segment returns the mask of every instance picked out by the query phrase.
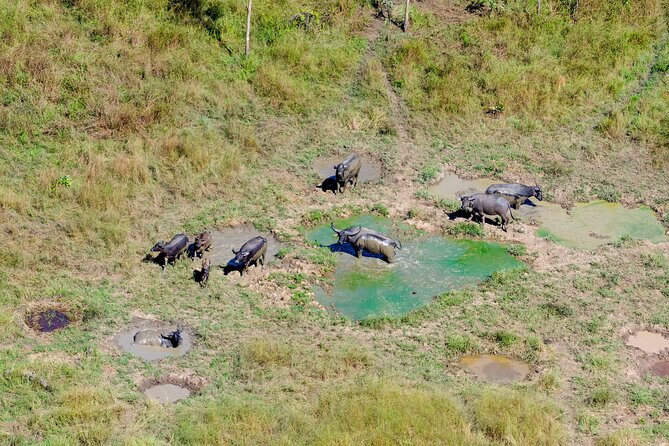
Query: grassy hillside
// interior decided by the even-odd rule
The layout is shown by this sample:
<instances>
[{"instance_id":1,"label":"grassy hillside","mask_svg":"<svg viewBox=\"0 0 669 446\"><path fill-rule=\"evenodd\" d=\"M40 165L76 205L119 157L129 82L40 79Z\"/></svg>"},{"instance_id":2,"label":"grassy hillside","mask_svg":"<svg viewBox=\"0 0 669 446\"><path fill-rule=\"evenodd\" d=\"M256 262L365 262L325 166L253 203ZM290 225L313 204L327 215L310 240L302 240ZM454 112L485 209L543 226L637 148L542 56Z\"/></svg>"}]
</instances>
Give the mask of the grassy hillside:
<instances>
[{"instance_id":1,"label":"grassy hillside","mask_svg":"<svg viewBox=\"0 0 669 446\"><path fill-rule=\"evenodd\" d=\"M626 240L588 254L561 248L537 237L525 222L515 222L508 236L486 226L483 237L505 244L529 266L527 270L498 274L478 288L441 295L429 306L401 318L373 320L361 326L312 305L312 284L333 270L333 255L304 241L305 228L356 212L372 211L448 233L452 224L426 195L425 186L446 170L544 184L547 198L565 205L595 197L651 206L669 224L668 43L669 6L664 0L547 2L538 14L535 2L435 0L412 1L411 31L403 34L397 25L404 8L396 4L388 21L378 17L381 2L362 0L255 0L250 58L243 55L246 6L242 0L0 0L0 340L0 445L436 444L489 445L654 445L669 438L666 380L641 375L638 356L623 345L621 332L644 325L669 330L669 246ZM160 274L158 266L140 262L154 242L182 231L190 233L248 223L284 242L278 261L241 279L213 271L208 289L194 285L189 260ZM135 317L148 316L172 323L183 322L196 334L196 347L187 356L150 364L118 351L112 337ZM343 197L320 193L310 163L320 155L344 156L353 150L384 167L380 185L363 185ZM527 382L507 387L481 384L460 370L458 357L478 353L502 353L528 361L533 371ZM173 407L150 403L138 389L148 380L166 377L188 380L197 392ZM48 335L35 334L24 324L25 313L46 303L59 305L74 321L67 329ZM309 29L289 20L301 11L314 14ZM48 389L30 376L45 378Z\"/></svg>"}]
</instances>

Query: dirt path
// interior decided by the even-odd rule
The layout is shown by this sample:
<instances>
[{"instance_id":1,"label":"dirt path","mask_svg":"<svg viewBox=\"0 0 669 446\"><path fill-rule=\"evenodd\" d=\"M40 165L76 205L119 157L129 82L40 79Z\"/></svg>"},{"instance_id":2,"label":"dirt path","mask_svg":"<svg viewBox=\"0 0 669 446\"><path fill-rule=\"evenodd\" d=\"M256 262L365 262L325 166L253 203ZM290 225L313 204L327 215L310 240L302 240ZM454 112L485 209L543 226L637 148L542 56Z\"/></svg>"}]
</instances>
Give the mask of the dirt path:
<instances>
[{"instance_id":1,"label":"dirt path","mask_svg":"<svg viewBox=\"0 0 669 446\"><path fill-rule=\"evenodd\" d=\"M382 63L379 64L383 71L383 77L386 94L389 102L390 116L392 123L397 135L397 163L403 170L408 167L409 163L408 159L411 153L414 145L414 141L407 128L408 116L408 110L402 99L397 93L393 87L389 74ZM368 47L365 59L368 60L374 58L380 61L380 57L376 50L376 44L380 37L385 24L385 20L376 15L363 35L368 39Z\"/></svg>"}]
</instances>

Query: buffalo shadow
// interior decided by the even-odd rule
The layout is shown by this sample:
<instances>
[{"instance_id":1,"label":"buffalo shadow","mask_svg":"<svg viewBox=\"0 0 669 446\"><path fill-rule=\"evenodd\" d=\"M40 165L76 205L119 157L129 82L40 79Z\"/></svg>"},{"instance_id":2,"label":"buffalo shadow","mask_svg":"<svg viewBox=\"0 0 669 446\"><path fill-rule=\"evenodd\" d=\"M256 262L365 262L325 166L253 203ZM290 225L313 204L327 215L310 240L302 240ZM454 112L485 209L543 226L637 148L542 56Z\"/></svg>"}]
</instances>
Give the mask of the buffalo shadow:
<instances>
[{"instance_id":1,"label":"buffalo shadow","mask_svg":"<svg viewBox=\"0 0 669 446\"><path fill-rule=\"evenodd\" d=\"M323 180L321 184L316 187L319 188L324 192L326 193L332 191L335 195L337 192L337 185L336 178L335 176L331 176Z\"/></svg>"},{"instance_id":2,"label":"buffalo shadow","mask_svg":"<svg viewBox=\"0 0 669 446\"><path fill-rule=\"evenodd\" d=\"M243 264L236 262L235 258L230 259L225 265L219 265L223 270L225 277L231 273L236 271L240 273L240 277L244 275L242 273L244 266ZM261 266L257 259L249 264L249 269L252 265L257 268ZM248 268L247 273L248 275Z\"/></svg>"}]
</instances>

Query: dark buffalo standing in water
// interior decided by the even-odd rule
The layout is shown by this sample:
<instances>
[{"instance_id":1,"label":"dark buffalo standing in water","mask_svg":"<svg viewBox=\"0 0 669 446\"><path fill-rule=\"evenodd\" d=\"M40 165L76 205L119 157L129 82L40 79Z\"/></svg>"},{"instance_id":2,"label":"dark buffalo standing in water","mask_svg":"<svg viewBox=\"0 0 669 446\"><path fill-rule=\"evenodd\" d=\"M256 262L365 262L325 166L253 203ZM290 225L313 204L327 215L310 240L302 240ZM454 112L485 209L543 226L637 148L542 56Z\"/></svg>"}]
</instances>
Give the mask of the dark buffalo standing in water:
<instances>
[{"instance_id":1,"label":"dark buffalo standing in water","mask_svg":"<svg viewBox=\"0 0 669 446\"><path fill-rule=\"evenodd\" d=\"M189 245L189 237L185 234L176 234L166 245L164 241L158 241L150 251L159 253L155 260L159 264L161 265L164 271L165 267L168 262L173 263L182 255Z\"/></svg>"},{"instance_id":2,"label":"dark buffalo standing in water","mask_svg":"<svg viewBox=\"0 0 669 446\"><path fill-rule=\"evenodd\" d=\"M138 345L168 348L175 348L179 346L181 342L181 330L177 329L176 331L166 334L164 334L157 330L149 329L143 330L136 333L133 339L133 342Z\"/></svg>"},{"instance_id":3,"label":"dark buffalo standing in water","mask_svg":"<svg viewBox=\"0 0 669 446\"><path fill-rule=\"evenodd\" d=\"M343 230L337 230L334 226L331 222L331 228L338 236L338 243L341 244L349 243L354 249L358 258L362 256L363 249L373 254L384 256L388 263L394 263L395 259L395 248L402 248L400 243L381 233L370 229L358 226L354 226Z\"/></svg>"},{"instance_id":4,"label":"dark buffalo standing in water","mask_svg":"<svg viewBox=\"0 0 669 446\"><path fill-rule=\"evenodd\" d=\"M536 197L539 201L543 201L543 195L541 187L537 185L535 186L528 186L520 184L492 184L485 191L486 194L495 194L504 197L514 209L519 209L521 204L523 204L529 197Z\"/></svg>"},{"instance_id":5,"label":"dark buffalo standing in water","mask_svg":"<svg viewBox=\"0 0 669 446\"><path fill-rule=\"evenodd\" d=\"M461 209L470 213L470 220L475 216L479 217L481 225L485 219L485 215L496 215L500 217L502 221L502 228L506 233L509 219L513 217L509 202L501 196L483 193L479 193L468 196L461 197Z\"/></svg>"},{"instance_id":6,"label":"dark buffalo standing in water","mask_svg":"<svg viewBox=\"0 0 669 446\"><path fill-rule=\"evenodd\" d=\"M212 238L210 232L204 232L197 235L195 239L194 244L193 261L197 257L202 258L204 252L209 250L211 246L212 242Z\"/></svg>"},{"instance_id":7,"label":"dark buffalo standing in water","mask_svg":"<svg viewBox=\"0 0 669 446\"><path fill-rule=\"evenodd\" d=\"M362 159L354 153L341 163L334 166L335 170L335 179L337 187L337 191L341 193L345 192L347 186L350 182L355 187L357 184L358 178L362 165Z\"/></svg>"},{"instance_id":8,"label":"dark buffalo standing in water","mask_svg":"<svg viewBox=\"0 0 669 446\"><path fill-rule=\"evenodd\" d=\"M258 236L248 241L238 250L231 250L235 255L234 261L241 266L240 274L243 275L251 264L257 266L259 261L261 266L264 266L267 247L267 241L263 236Z\"/></svg>"}]
</instances>

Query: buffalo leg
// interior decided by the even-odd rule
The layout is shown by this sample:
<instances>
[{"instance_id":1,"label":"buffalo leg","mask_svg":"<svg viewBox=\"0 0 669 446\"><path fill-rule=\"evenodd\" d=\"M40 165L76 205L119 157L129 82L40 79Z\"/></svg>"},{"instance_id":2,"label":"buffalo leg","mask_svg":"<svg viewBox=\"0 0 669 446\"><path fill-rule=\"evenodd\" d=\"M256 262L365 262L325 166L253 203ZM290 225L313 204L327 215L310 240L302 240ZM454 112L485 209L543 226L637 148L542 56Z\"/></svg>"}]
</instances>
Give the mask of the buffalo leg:
<instances>
[{"instance_id":1,"label":"buffalo leg","mask_svg":"<svg viewBox=\"0 0 669 446\"><path fill-rule=\"evenodd\" d=\"M362 249L356 249L356 257L360 258L362 253Z\"/></svg>"}]
</instances>

